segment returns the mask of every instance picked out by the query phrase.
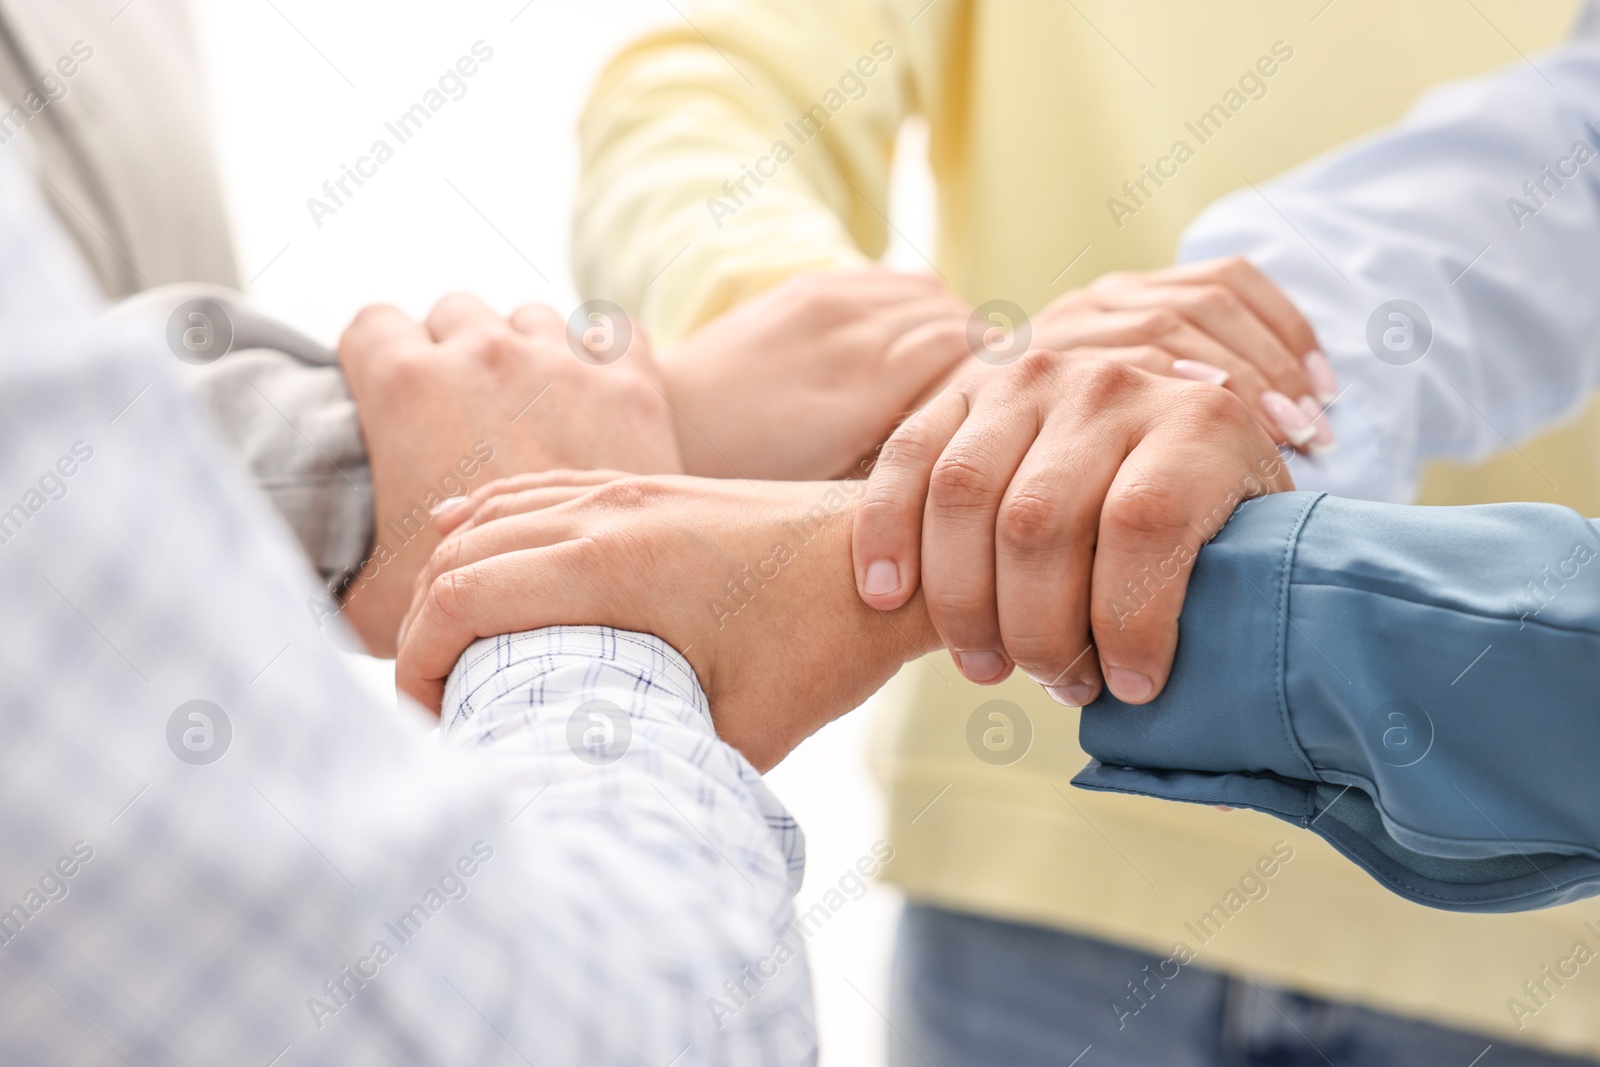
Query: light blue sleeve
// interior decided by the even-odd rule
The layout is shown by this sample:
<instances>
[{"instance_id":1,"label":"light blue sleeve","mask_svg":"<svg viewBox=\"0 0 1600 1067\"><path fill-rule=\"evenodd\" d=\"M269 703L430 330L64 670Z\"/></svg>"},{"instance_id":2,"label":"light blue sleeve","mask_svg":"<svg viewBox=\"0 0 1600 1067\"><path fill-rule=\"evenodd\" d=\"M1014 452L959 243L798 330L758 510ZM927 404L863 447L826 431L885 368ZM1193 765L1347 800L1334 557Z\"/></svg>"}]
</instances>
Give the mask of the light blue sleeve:
<instances>
[{"instance_id":1,"label":"light blue sleeve","mask_svg":"<svg viewBox=\"0 0 1600 1067\"><path fill-rule=\"evenodd\" d=\"M1082 787L1265 811L1315 831L1397 894L1430 906L1463 911L1507 911L1549 906L1600 893L1600 698L1600 532L1576 513L1553 505L1513 504L1460 508L1394 506L1294 492L1248 502L1197 559L1186 598L1172 679L1154 703L1134 708L1105 696L1083 712L1080 741L1095 760L1074 782Z\"/></svg>"},{"instance_id":2,"label":"light blue sleeve","mask_svg":"<svg viewBox=\"0 0 1600 1067\"><path fill-rule=\"evenodd\" d=\"M1210 207L1187 231L1179 256L1186 261L1239 254L1252 261L1284 289L1314 327L1345 390L1329 412L1341 447L1327 458L1292 462L1297 486L1344 496L1398 502L1411 501L1424 459L1476 460L1574 415L1600 380L1600 52L1600 19L1589 9L1570 44L1488 77L1443 87L1425 95L1401 123L1280 177L1247 175L1256 184Z\"/></svg>"}]
</instances>

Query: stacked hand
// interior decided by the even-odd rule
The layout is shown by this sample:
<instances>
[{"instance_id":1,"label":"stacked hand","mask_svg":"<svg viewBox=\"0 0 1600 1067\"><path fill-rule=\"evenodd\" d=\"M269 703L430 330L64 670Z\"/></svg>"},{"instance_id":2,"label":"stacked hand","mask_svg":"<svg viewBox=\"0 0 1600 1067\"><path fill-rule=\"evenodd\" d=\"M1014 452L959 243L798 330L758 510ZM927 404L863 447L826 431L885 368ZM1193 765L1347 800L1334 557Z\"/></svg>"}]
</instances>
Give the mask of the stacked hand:
<instances>
[{"instance_id":1,"label":"stacked hand","mask_svg":"<svg viewBox=\"0 0 1600 1067\"><path fill-rule=\"evenodd\" d=\"M764 771L822 724L863 702L907 659L938 647L916 595L895 612L867 608L854 593L849 558L850 520L863 483L784 483L559 471L514 478L479 489L469 501L470 517L451 531L420 577L400 643L396 680L401 690L437 710L444 682L467 645L482 637L558 624L597 624L658 635L686 655L708 695L719 734Z\"/></svg>"},{"instance_id":2,"label":"stacked hand","mask_svg":"<svg viewBox=\"0 0 1600 1067\"><path fill-rule=\"evenodd\" d=\"M498 477L556 467L608 467L646 473L681 470L667 402L647 343L638 334L622 360L602 367L579 358L570 350L565 320L547 306L525 305L506 319L471 296L450 296L440 301L422 323L387 305L367 308L356 317L341 339L339 354L360 418L372 469L376 534L374 552L345 596L346 614L374 655L393 655L396 633L416 575L439 540L427 513L442 499Z\"/></svg>"},{"instance_id":3,"label":"stacked hand","mask_svg":"<svg viewBox=\"0 0 1600 1067\"><path fill-rule=\"evenodd\" d=\"M1243 496L1289 487L1272 443L1235 397L1216 387L1155 376L1103 360L1065 361L1043 353L953 388L896 434L870 483L770 483L558 473L509 480L473 494L470 519L454 529L419 578L399 653L400 688L433 708L460 653L476 638L554 624L601 624L658 634L686 655L708 694L720 734L764 769L821 725L855 706L906 660L947 642L1002 658L987 680L998 680L1014 661L1058 688L1100 684L1097 657L1083 654L1092 627L1120 694L1119 668L1164 678L1193 550ZM891 560L900 577L892 590L858 598L855 587L877 560ZM1144 579L1146 565L1168 577L1129 614L1107 607ZM924 497L930 497L930 531L917 538ZM857 563L852 569L849 525L854 519ZM942 462L953 451L971 463Z\"/></svg>"},{"instance_id":4,"label":"stacked hand","mask_svg":"<svg viewBox=\"0 0 1600 1067\"><path fill-rule=\"evenodd\" d=\"M380 516L403 506L425 464L496 427L495 474L511 474L434 518L447 537L425 567L396 568L382 604L388 626L410 600L397 669L402 688L434 708L457 657L476 638L546 625L596 623L655 633L683 651L706 687L721 734L765 768L818 726L860 702L904 660L945 644L970 680L992 684L1019 666L1065 704L1088 703L1104 684L1132 704L1152 699L1170 671L1189 566L1243 498L1292 487L1274 444L1331 445L1325 428L1290 418L1336 389L1307 324L1271 283L1245 264L1225 262L1108 279L1059 300L1035 320L1034 339L1059 347L999 367L967 354L967 308L930 281L879 270L797 280L754 299L671 350L659 375L642 340L622 363L596 369L572 357L558 317L526 308L505 327L483 306L447 300L423 328L384 311L353 327L345 356L372 450ZM816 479L846 470L919 403L921 408L890 435L869 483L762 483L622 475L673 470L681 453L690 472ZM550 421L503 431L547 379L568 386ZM364 365L362 337L389 353Z\"/></svg>"}]
</instances>

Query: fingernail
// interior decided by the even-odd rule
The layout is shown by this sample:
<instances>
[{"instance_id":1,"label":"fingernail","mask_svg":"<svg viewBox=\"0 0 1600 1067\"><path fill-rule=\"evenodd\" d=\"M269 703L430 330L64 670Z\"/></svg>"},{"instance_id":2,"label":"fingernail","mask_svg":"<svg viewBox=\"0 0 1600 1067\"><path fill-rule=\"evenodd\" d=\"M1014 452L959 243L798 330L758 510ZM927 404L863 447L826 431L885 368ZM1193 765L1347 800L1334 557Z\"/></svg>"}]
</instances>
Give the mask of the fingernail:
<instances>
[{"instance_id":1,"label":"fingernail","mask_svg":"<svg viewBox=\"0 0 1600 1067\"><path fill-rule=\"evenodd\" d=\"M990 651L975 651L973 652L957 652L956 657L962 673L971 681L981 683L997 678L1005 668L1005 660L1000 654Z\"/></svg>"},{"instance_id":2,"label":"fingernail","mask_svg":"<svg viewBox=\"0 0 1600 1067\"><path fill-rule=\"evenodd\" d=\"M1218 386L1224 385L1229 378L1229 372L1210 364L1199 360L1182 359L1175 361L1171 368L1173 373L1184 378L1205 382Z\"/></svg>"},{"instance_id":3,"label":"fingernail","mask_svg":"<svg viewBox=\"0 0 1600 1067\"><path fill-rule=\"evenodd\" d=\"M1280 392L1269 390L1262 394L1261 403L1263 409L1293 446L1300 447L1305 445L1315 436L1316 431L1311 422L1296 403Z\"/></svg>"},{"instance_id":4,"label":"fingernail","mask_svg":"<svg viewBox=\"0 0 1600 1067\"><path fill-rule=\"evenodd\" d=\"M452 496L436 504L429 512L430 518L437 520L442 516L452 512L464 504L467 499L465 496Z\"/></svg>"},{"instance_id":5,"label":"fingernail","mask_svg":"<svg viewBox=\"0 0 1600 1067\"><path fill-rule=\"evenodd\" d=\"M899 570L897 564L889 560L876 560L869 565L866 571L863 590L865 594L874 596L895 593L900 587Z\"/></svg>"},{"instance_id":6,"label":"fingernail","mask_svg":"<svg viewBox=\"0 0 1600 1067\"><path fill-rule=\"evenodd\" d=\"M1094 687L1086 683L1079 682L1055 687L1048 687L1047 691L1053 699L1064 706L1081 708L1092 700L1094 695Z\"/></svg>"},{"instance_id":7,"label":"fingernail","mask_svg":"<svg viewBox=\"0 0 1600 1067\"><path fill-rule=\"evenodd\" d=\"M1326 356L1319 350L1313 350L1304 359L1305 370L1318 399L1325 405L1330 404L1336 399L1339 391L1338 381Z\"/></svg>"},{"instance_id":8,"label":"fingernail","mask_svg":"<svg viewBox=\"0 0 1600 1067\"><path fill-rule=\"evenodd\" d=\"M1107 683L1117 697L1124 701L1134 703L1142 702L1150 696L1154 687L1151 679L1144 675L1136 672L1118 668L1110 668L1105 675Z\"/></svg>"},{"instance_id":9,"label":"fingernail","mask_svg":"<svg viewBox=\"0 0 1600 1067\"><path fill-rule=\"evenodd\" d=\"M1312 422L1315 433L1308 447L1308 452L1313 456L1327 455L1336 449L1337 443L1330 424L1321 405L1310 397L1302 397L1299 403L1300 408Z\"/></svg>"}]
</instances>

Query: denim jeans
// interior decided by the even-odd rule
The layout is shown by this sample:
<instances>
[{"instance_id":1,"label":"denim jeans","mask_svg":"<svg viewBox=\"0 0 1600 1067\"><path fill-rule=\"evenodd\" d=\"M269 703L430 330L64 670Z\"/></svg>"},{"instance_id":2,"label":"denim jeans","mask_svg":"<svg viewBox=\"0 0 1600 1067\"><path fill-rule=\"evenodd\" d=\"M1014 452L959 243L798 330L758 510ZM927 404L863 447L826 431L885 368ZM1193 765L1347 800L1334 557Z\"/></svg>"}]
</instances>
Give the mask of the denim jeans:
<instances>
[{"instance_id":1,"label":"denim jeans","mask_svg":"<svg viewBox=\"0 0 1600 1067\"><path fill-rule=\"evenodd\" d=\"M1163 961L1130 948L1049 929L908 903L901 921L891 988L890 1067L1352 1067L1575 1067L1597 1061L1555 1055L1475 1034L1285 991L1263 982L1227 976L1191 963L1165 984L1144 981ZM1150 991L1141 999L1128 991L1130 980Z\"/></svg>"}]
</instances>

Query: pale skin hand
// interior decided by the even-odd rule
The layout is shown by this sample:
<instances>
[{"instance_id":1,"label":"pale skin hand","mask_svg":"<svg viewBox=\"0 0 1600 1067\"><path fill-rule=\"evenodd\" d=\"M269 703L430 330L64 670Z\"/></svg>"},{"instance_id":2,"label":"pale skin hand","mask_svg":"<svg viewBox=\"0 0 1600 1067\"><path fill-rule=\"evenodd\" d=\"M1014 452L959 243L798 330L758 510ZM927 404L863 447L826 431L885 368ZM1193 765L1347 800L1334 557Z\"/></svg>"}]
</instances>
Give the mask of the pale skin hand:
<instances>
[{"instance_id":1,"label":"pale skin hand","mask_svg":"<svg viewBox=\"0 0 1600 1067\"><path fill-rule=\"evenodd\" d=\"M968 679L985 685L1003 680L1016 665L1068 706L1092 702L1105 680L1120 699L1137 705L1153 698L1165 684L1176 648L1177 625L1194 556L1244 498L1294 488L1274 446L1237 396L1213 385L1156 376L1090 353L1073 358L1037 351L1006 367L975 367L895 432L884 448L855 519L853 546L856 581L864 603L892 611L920 592L932 622Z\"/></svg>"},{"instance_id":2,"label":"pale skin hand","mask_svg":"<svg viewBox=\"0 0 1600 1067\"><path fill-rule=\"evenodd\" d=\"M677 477L624 478L614 472L551 472L514 478L477 491L471 501L471 518L453 529L419 577L397 660L397 686L429 708L438 709L445 679L466 647L477 638L559 624L596 624L658 635L686 656L708 695L718 733L764 772L820 726L859 705L907 660L939 646L917 596L893 613L868 608L855 594L849 558L850 520L863 483L756 483Z\"/></svg>"},{"instance_id":3,"label":"pale skin hand","mask_svg":"<svg viewBox=\"0 0 1600 1067\"><path fill-rule=\"evenodd\" d=\"M877 268L796 277L739 305L661 355L686 472L706 476L763 479L809 479L841 476L870 451L969 354L965 333L971 309L931 277Z\"/></svg>"},{"instance_id":4,"label":"pale skin hand","mask_svg":"<svg viewBox=\"0 0 1600 1067\"><path fill-rule=\"evenodd\" d=\"M516 472L563 467L607 467L647 473L681 470L669 409L646 340L637 331L629 350L615 363L594 366L572 354L564 319L550 308L529 304L505 318L471 296L444 297L421 323L390 306L369 307L358 314L341 339L339 354L358 412L371 461L377 546L344 598L347 616L374 655L393 655L398 628L418 573L439 540L427 513L441 498Z\"/></svg>"},{"instance_id":5,"label":"pale skin hand","mask_svg":"<svg viewBox=\"0 0 1600 1067\"><path fill-rule=\"evenodd\" d=\"M1063 352L1084 347L1101 350L1100 355L1153 373L1219 384L1238 395L1275 442L1323 455L1337 443L1323 412L1338 394L1338 383L1309 323L1275 284L1247 261L1234 257L1145 272L1114 272L1060 297L1031 319L1031 347Z\"/></svg>"}]
</instances>

